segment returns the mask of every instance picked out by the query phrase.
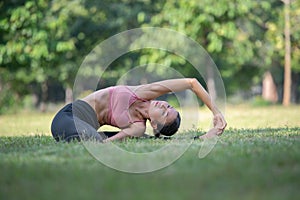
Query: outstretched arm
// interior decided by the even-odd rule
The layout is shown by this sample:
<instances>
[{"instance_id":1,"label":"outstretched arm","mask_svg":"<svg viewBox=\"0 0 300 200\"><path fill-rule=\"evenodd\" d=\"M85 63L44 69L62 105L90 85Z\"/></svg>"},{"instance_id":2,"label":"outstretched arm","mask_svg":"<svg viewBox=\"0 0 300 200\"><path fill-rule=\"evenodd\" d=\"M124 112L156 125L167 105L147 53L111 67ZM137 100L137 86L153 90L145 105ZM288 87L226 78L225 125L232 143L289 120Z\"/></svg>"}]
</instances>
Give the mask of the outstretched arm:
<instances>
[{"instance_id":1,"label":"outstretched arm","mask_svg":"<svg viewBox=\"0 0 300 200\"><path fill-rule=\"evenodd\" d=\"M197 80L198 79L193 79L191 80L191 84L192 88L191 89L204 103L212 112L214 116L213 121L213 125L215 126L204 135L199 138L210 138L216 135L221 135L226 127L227 125L227 123L224 117L215 104L208 93L207 92Z\"/></svg>"},{"instance_id":2,"label":"outstretched arm","mask_svg":"<svg viewBox=\"0 0 300 200\"><path fill-rule=\"evenodd\" d=\"M213 122L214 126L214 130L209 131L210 134L215 133L213 134L219 135L223 132L227 124L222 114L212 100L210 96L197 79L193 78L185 78L181 79L174 79L162 81L144 85L138 87L136 91L135 91L139 97L150 100L154 99L164 94L171 92L177 92L189 89L193 91L197 96L198 98L202 100L205 105L211 110L214 116Z\"/></svg>"},{"instance_id":3,"label":"outstretched arm","mask_svg":"<svg viewBox=\"0 0 300 200\"><path fill-rule=\"evenodd\" d=\"M198 98L200 98L205 105L211 110L214 115L219 114L220 112L217 107L212 100L209 94L208 93L198 81L197 79L192 79L190 80L191 84L191 90L196 94Z\"/></svg>"},{"instance_id":4,"label":"outstretched arm","mask_svg":"<svg viewBox=\"0 0 300 200\"><path fill-rule=\"evenodd\" d=\"M150 100L155 99L160 96L170 92L177 92L189 89L193 91L204 103L213 113L213 114L217 114L220 113L220 112L214 103L211 99L210 95L207 92L198 81L197 79L193 78L184 78L182 79L173 79L162 81L152 83L144 85L139 86L135 91L138 96L142 98Z\"/></svg>"},{"instance_id":5,"label":"outstretched arm","mask_svg":"<svg viewBox=\"0 0 300 200\"><path fill-rule=\"evenodd\" d=\"M197 80L198 79L192 79L191 81L192 89L191 87L192 90L204 103L212 112L214 116L213 121L213 125L215 126L204 135L199 137L202 138L210 138L216 135L221 135L226 127L227 125L227 123L223 115L219 110L213 101L210 96L207 92Z\"/></svg>"}]
</instances>

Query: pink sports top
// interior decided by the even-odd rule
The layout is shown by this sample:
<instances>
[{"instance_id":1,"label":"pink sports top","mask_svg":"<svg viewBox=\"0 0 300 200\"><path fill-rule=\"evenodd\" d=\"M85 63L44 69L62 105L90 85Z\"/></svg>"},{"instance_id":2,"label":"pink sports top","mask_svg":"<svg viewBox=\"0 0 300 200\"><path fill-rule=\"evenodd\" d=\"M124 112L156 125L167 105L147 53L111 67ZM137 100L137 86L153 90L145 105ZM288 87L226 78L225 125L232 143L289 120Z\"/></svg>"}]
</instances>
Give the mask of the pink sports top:
<instances>
[{"instance_id":1,"label":"pink sports top","mask_svg":"<svg viewBox=\"0 0 300 200\"><path fill-rule=\"evenodd\" d=\"M133 121L132 121L128 111L129 111L129 107L135 102L138 100L144 101L148 101L138 97L137 95L126 86L115 86L109 88L110 99L109 106L109 111L108 115L109 125L111 125L120 128L125 128L129 126L131 124L137 122L145 122L145 120Z\"/></svg>"}]
</instances>

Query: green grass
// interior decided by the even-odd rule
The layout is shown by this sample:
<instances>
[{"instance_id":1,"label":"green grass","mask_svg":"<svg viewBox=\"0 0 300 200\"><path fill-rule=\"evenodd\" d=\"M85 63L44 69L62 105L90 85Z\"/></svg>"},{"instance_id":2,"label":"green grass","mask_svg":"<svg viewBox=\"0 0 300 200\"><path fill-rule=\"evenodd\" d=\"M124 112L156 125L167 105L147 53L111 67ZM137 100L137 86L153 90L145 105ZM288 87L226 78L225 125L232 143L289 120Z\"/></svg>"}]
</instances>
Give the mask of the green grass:
<instances>
[{"instance_id":1,"label":"green grass","mask_svg":"<svg viewBox=\"0 0 300 200\"><path fill-rule=\"evenodd\" d=\"M300 195L300 130L299 117L295 119L300 108L296 106L285 108L277 106L264 107L230 106L227 111L228 128L212 151L203 159L198 159L198 153L202 144L200 140L194 142L181 158L171 165L158 171L144 174L132 174L120 172L105 166L92 157L79 141L68 144L54 142L49 133L49 128L53 113L44 114L34 113L21 113L17 115L0 116L0 199L18 200L33 199L130 199L175 199L247 199L251 200L256 199L297 199ZM123 148L134 151L140 148L158 148L171 142L167 140L142 140L129 140L118 145ZM182 143L190 142L190 136L200 133L191 131L182 136ZM210 115L203 109L203 116ZM5 126L14 127L11 131Z\"/></svg>"}]
</instances>

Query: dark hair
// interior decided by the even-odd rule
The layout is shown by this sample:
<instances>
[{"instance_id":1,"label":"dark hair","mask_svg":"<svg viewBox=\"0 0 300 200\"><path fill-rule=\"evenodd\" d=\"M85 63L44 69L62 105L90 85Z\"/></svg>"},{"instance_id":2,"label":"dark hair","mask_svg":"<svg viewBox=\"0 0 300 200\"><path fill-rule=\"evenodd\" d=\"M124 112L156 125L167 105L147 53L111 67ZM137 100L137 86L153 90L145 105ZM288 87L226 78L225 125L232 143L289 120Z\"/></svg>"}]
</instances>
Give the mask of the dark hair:
<instances>
[{"instance_id":1,"label":"dark hair","mask_svg":"<svg viewBox=\"0 0 300 200\"><path fill-rule=\"evenodd\" d=\"M157 130L153 130L155 131L155 136L158 137L161 135L159 134L167 136L171 136L175 134L177 132L181 122L181 118L179 112L178 114L174 121L169 124L166 124L166 125L158 123Z\"/></svg>"}]
</instances>

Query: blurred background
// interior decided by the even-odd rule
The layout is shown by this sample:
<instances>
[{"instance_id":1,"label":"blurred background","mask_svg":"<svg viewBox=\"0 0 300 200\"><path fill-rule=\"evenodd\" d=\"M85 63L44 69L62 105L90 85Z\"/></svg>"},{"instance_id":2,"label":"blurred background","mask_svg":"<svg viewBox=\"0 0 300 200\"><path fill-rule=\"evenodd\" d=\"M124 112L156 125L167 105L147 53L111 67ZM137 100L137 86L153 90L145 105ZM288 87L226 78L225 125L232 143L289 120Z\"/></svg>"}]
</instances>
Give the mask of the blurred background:
<instances>
[{"instance_id":1,"label":"blurred background","mask_svg":"<svg viewBox=\"0 0 300 200\"><path fill-rule=\"evenodd\" d=\"M230 199L269 199L273 200L292 199L299 199L300 155L300 122L299 118L300 100L300 0L0 0L0 199L42 199L46 200L61 199L141 199L145 200L162 199ZM177 31L191 38L202 46L213 59L223 79L227 96L226 117L228 128L209 155L203 159L198 159L198 152L202 145L202 141L195 141L179 160L170 166L154 173L142 174L128 174L119 172L99 163L88 152L81 143L58 143L51 137L50 128L51 120L63 104L71 102L77 95L72 93L76 75L87 54L103 41L120 32L141 27L155 27L166 28ZM196 77L214 95L214 79L206 83L189 62L173 53L158 49L142 49L128 52L112 62L103 75L97 87L102 88L123 82L135 84L136 78L143 83L164 77L172 76L172 69L186 77ZM190 130L183 138L183 145L190 141L190 137L205 132L211 124L211 112L204 106L198 109L187 108L188 117L184 117ZM128 140L122 147L135 152L151 150L168 143L168 140ZM100 69L86 68L83 74L88 85L91 81L90 76L99 74ZM199 117L199 126L191 127L193 121ZM172 97L171 104L176 104L176 98ZM81 96L92 92L87 90Z\"/></svg>"},{"instance_id":2,"label":"blurred background","mask_svg":"<svg viewBox=\"0 0 300 200\"><path fill-rule=\"evenodd\" d=\"M5 0L0 2L0 114L13 113L22 109L36 109L43 112L53 109L55 105L67 103L73 100L72 90L76 73L86 55L98 44L111 36L130 29L142 27L162 27L172 29L184 34L197 42L204 47L213 59L221 73L229 102L235 104L250 102L261 105L278 104L300 104L300 0L217 0L105 0L98 1L90 0ZM176 55L158 49L148 49L131 52L119 58L109 66L109 72L102 77L99 87L106 87L115 84L121 76L129 70L144 63L158 63L176 69L186 77L195 77L195 72L189 63ZM93 72L87 72L87 76Z\"/></svg>"}]
</instances>

